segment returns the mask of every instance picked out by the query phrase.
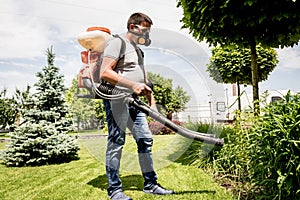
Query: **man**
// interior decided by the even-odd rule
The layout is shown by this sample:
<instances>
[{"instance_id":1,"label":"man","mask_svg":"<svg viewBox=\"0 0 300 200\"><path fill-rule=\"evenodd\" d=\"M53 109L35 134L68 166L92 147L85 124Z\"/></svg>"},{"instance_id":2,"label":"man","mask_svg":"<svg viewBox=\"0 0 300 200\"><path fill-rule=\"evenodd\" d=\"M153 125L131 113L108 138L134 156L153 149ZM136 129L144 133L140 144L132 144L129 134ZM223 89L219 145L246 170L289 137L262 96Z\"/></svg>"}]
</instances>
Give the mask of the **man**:
<instances>
[{"instance_id":1,"label":"man","mask_svg":"<svg viewBox=\"0 0 300 200\"><path fill-rule=\"evenodd\" d=\"M124 102L121 98L120 100L105 100L105 106L109 131L106 158L106 173L108 180L108 194L110 199L125 199L127 200L132 199L122 192L122 183L119 176L120 161L122 153L122 149L125 142L125 132L127 126L130 129L137 144L138 152L139 162L144 179L144 192L147 193L164 195L175 193L171 190L166 190L157 183L157 176L153 168L152 151L153 139L146 119L146 115L140 111ZM125 43L125 51L124 55L120 55L122 44L122 40L116 37L108 43L104 51L100 74L101 79L110 83L117 87L129 90L136 96L145 96L148 100L151 107L156 108L155 101L151 88L147 84L146 74L143 63L143 52L137 46L138 44L148 46L151 41L149 37L150 29L153 21L146 15L142 13L134 13L129 18L127 24L128 31L123 39Z\"/></svg>"}]
</instances>

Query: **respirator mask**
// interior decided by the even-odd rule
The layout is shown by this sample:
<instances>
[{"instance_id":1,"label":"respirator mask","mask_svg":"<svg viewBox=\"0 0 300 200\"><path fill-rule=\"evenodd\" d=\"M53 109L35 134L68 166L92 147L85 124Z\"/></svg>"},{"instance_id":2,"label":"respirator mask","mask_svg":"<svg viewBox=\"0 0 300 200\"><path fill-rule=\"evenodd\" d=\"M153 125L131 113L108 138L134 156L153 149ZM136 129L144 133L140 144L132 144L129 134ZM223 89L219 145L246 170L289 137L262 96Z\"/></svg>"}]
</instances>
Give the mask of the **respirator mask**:
<instances>
[{"instance_id":1,"label":"respirator mask","mask_svg":"<svg viewBox=\"0 0 300 200\"><path fill-rule=\"evenodd\" d=\"M149 36L150 28L146 27L143 27L139 25L133 25L140 30L139 31L139 32L132 31L128 31L138 37L137 38L136 40L137 42L137 44L142 45L149 46L151 43L150 37Z\"/></svg>"}]
</instances>

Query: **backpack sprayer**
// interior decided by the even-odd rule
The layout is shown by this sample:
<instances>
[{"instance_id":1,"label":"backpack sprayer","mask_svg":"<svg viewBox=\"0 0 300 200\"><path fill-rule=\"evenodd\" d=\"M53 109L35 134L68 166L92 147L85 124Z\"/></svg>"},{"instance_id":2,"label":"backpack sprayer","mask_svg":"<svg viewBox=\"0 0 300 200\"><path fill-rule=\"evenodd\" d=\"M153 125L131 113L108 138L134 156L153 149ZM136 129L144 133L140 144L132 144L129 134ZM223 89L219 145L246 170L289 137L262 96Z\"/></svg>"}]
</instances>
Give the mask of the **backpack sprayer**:
<instances>
[{"instance_id":1,"label":"backpack sprayer","mask_svg":"<svg viewBox=\"0 0 300 200\"><path fill-rule=\"evenodd\" d=\"M89 95L78 95L79 98L87 98L108 99L113 100L122 98L127 103L135 107L149 116L163 124L167 127L171 129L175 132L187 138L192 139L203 142L209 144L214 144L218 146L223 146L224 140L216 137L212 134L201 133L189 130L174 123L155 110L153 110L145 103L139 99L134 97L130 92L122 90L112 85L105 82L101 82L99 75L100 75L100 67L102 58L102 54L104 50L106 44L111 38L119 36L112 36L110 30L106 28L102 27L90 27L84 32L78 35L78 42L87 50L82 52L81 51L81 56L82 62L87 65L79 71L78 78L78 87L87 89L90 93ZM122 46L120 51L120 55L124 49L122 40Z\"/></svg>"}]
</instances>

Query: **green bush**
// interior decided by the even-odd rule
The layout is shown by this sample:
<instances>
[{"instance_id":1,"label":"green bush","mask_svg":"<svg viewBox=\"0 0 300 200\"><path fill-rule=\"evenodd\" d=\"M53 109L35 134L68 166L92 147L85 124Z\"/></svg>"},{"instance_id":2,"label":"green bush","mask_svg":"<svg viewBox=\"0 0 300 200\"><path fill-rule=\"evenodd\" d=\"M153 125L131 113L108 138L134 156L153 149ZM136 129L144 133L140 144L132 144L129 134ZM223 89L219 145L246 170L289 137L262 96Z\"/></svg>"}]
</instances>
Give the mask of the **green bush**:
<instances>
[{"instance_id":1,"label":"green bush","mask_svg":"<svg viewBox=\"0 0 300 200\"><path fill-rule=\"evenodd\" d=\"M251 126L253 123L254 118L252 114L246 113L237 113L235 123L230 127L224 127L224 131L225 129L228 134L224 134L225 141L225 145L220 150L215 152L213 160L212 165L216 172L222 176L227 176L225 177L230 179L243 184L248 181L249 173L248 174L249 168L248 169L249 155L249 148L248 150L249 142L249 133L251 130Z\"/></svg>"},{"instance_id":2,"label":"green bush","mask_svg":"<svg viewBox=\"0 0 300 200\"><path fill-rule=\"evenodd\" d=\"M188 149L186 153L182 156L181 161L185 164L193 165L197 167L205 168L207 170L213 169L212 163L216 158L216 154L223 148L221 147L214 146L212 149L211 145L207 145L207 147L203 146L204 144L200 142L196 141L193 141L193 142ZM185 126L190 130L192 130L197 132L206 133L216 134L218 138L224 138L226 145L228 142L228 137L233 134L234 130L230 127L218 125L212 125L208 123L196 122L198 123L189 123ZM215 171L219 171L219 168L218 170Z\"/></svg>"},{"instance_id":3,"label":"green bush","mask_svg":"<svg viewBox=\"0 0 300 200\"><path fill-rule=\"evenodd\" d=\"M16 128L14 132L10 134L11 140L6 149L2 152L1 157L3 164L10 166L32 166L48 164L59 163L67 162L77 158L77 152L79 149L79 145L75 139L75 138L67 134L58 132L53 125L42 120L40 124L36 124L26 123L21 126Z\"/></svg>"},{"instance_id":4,"label":"green bush","mask_svg":"<svg viewBox=\"0 0 300 200\"><path fill-rule=\"evenodd\" d=\"M214 125L202 123L192 123L188 125L188 128L199 132L210 133L219 133L219 137L224 139L224 146L222 147L204 148L203 143L193 142L185 156L186 156L182 163L186 164L191 164L197 167L199 167L214 174L223 186L230 185L230 189L234 192L240 195L244 195L248 187L249 177L249 169L248 165L249 161L249 138L248 140L251 125L254 119L249 113L239 113L234 124L232 125Z\"/></svg>"},{"instance_id":5,"label":"green bush","mask_svg":"<svg viewBox=\"0 0 300 200\"><path fill-rule=\"evenodd\" d=\"M300 93L292 97L289 93L285 98L285 100L267 105L262 111L262 116L256 118L250 113L239 113L235 122L232 126L223 126L222 129L221 137L225 139L225 145L221 148L214 147L206 157L201 156L203 147L201 143L193 143L185 156L187 156L186 163L196 165L203 168L211 170L224 185L229 185L234 192L238 193L241 198L256 199L300 199L300 100ZM191 127L195 130L206 129L208 125L198 124L193 124Z\"/></svg>"},{"instance_id":6,"label":"green bush","mask_svg":"<svg viewBox=\"0 0 300 200\"><path fill-rule=\"evenodd\" d=\"M261 199L300 199L300 118L300 94L293 96L287 94L284 101L282 101L270 104L264 111L263 117L253 126L253 130L250 136L251 149L250 156L251 180L254 186L253 192L258 193Z\"/></svg>"}]
</instances>

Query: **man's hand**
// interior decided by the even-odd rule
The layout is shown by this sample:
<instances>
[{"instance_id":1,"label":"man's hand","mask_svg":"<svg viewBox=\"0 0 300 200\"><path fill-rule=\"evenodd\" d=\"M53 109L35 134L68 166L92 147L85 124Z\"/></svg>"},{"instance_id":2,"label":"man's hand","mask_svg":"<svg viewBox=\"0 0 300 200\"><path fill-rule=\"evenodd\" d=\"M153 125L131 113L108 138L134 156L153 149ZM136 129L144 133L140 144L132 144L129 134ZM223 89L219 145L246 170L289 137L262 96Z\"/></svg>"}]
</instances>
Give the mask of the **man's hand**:
<instances>
[{"instance_id":1,"label":"man's hand","mask_svg":"<svg viewBox=\"0 0 300 200\"><path fill-rule=\"evenodd\" d=\"M156 111L157 112L158 112L155 101L153 93L151 88L145 84L143 83L135 83L133 88L132 86L132 90L134 91L134 93L140 96L145 96L147 98L151 109Z\"/></svg>"},{"instance_id":2,"label":"man's hand","mask_svg":"<svg viewBox=\"0 0 300 200\"><path fill-rule=\"evenodd\" d=\"M144 96L148 97L146 96L151 95L152 91L150 87L143 83L139 83L137 82L133 84L131 90L132 88L133 93L140 96Z\"/></svg>"}]
</instances>

